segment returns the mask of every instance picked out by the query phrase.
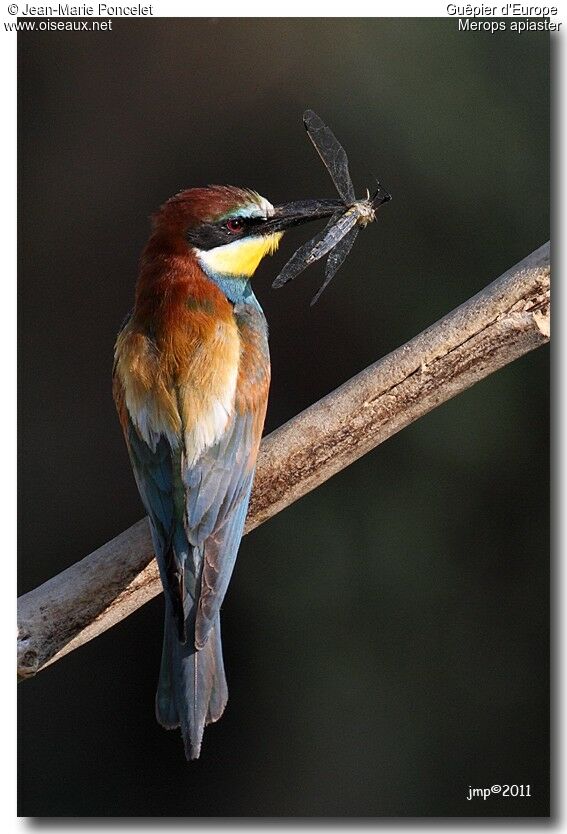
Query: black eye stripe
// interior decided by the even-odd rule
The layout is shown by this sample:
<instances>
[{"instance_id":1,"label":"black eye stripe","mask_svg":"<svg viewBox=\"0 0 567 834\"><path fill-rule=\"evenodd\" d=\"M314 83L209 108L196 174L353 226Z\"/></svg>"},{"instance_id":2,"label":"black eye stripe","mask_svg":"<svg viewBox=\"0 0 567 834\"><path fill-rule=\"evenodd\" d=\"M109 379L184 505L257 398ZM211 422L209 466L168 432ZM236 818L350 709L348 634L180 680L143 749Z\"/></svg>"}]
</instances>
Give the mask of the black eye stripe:
<instances>
[{"instance_id":1,"label":"black eye stripe","mask_svg":"<svg viewBox=\"0 0 567 834\"><path fill-rule=\"evenodd\" d=\"M262 217L252 217L234 216L215 223L202 223L198 227L187 230L185 236L187 241L190 245L203 250L209 250L229 243L234 240L241 239L267 221ZM227 221L234 220L242 222L242 230L239 230L238 237L227 226Z\"/></svg>"},{"instance_id":2,"label":"black eye stripe","mask_svg":"<svg viewBox=\"0 0 567 834\"><path fill-rule=\"evenodd\" d=\"M255 217L240 217L237 219L241 220L246 228L258 226L264 222L266 218L259 216Z\"/></svg>"},{"instance_id":3,"label":"black eye stripe","mask_svg":"<svg viewBox=\"0 0 567 834\"><path fill-rule=\"evenodd\" d=\"M266 218L259 216L255 217L241 216L235 216L226 219L220 222L220 226L224 226L231 221L235 221L240 224L243 229L247 230L258 226L266 221Z\"/></svg>"}]
</instances>

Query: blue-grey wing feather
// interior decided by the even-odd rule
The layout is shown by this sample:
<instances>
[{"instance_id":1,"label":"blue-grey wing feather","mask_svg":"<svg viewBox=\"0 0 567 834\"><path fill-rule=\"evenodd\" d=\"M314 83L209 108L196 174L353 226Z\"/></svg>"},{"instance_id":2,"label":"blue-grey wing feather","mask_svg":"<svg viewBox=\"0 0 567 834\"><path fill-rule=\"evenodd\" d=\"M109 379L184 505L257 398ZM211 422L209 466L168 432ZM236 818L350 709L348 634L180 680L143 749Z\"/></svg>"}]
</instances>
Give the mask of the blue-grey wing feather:
<instances>
[{"instance_id":1,"label":"blue-grey wing feather","mask_svg":"<svg viewBox=\"0 0 567 834\"><path fill-rule=\"evenodd\" d=\"M193 544L202 544L218 524L222 524L232 507L242 496L244 489L242 481L252 445L253 414L248 413L234 415L222 438L216 444L205 451L193 467L184 471L182 475L186 491L187 523L190 539Z\"/></svg>"},{"instance_id":2,"label":"blue-grey wing feather","mask_svg":"<svg viewBox=\"0 0 567 834\"><path fill-rule=\"evenodd\" d=\"M214 626L232 574L244 526L253 481L254 469L250 465L251 453L257 440L254 435L254 415L249 412L235 413L225 433L218 443L206 450L192 469L183 473L186 496L187 526L187 535L192 545L198 548L202 555L200 582L195 629L195 644L198 649L204 645L211 630Z\"/></svg>"},{"instance_id":3,"label":"blue-grey wing feather","mask_svg":"<svg viewBox=\"0 0 567 834\"><path fill-rule=\"evenodd\" d=\"M161 436L153 449L142 439L129 418L128 423L128 449L138 489L150 521L150 527L155 553L166 598L176 622L180 639L185 639L184 582L195 589L195 575L193 559L189 559L190 549L184 532L182 515L176 511L175 493L176 487L176 476L170 444L165 437ZM185 579L186 567L189 571Z\"/></svg>"}]
</instances>

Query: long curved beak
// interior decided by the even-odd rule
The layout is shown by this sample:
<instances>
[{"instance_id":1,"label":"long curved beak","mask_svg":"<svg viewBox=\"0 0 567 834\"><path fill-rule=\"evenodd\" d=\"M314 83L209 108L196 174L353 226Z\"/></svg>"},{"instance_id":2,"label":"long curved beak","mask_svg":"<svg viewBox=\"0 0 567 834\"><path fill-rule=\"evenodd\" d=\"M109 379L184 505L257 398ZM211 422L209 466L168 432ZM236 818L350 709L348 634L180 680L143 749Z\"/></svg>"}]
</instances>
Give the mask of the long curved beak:
<instances>
[{"instance_id":1,"label":"long curved beak","mask_svg":"<svg viewBox=\"0 0 567 834\"><path fill-rule=\"evenodd\" d=\"M260 231L265 234L284 231L292 227L311 221L331 217L335 212L347 209L343 201L328 199L311 199L313 200L295 201L276 206L273 215L261 224Z\"/></svg>"}]
</instances>

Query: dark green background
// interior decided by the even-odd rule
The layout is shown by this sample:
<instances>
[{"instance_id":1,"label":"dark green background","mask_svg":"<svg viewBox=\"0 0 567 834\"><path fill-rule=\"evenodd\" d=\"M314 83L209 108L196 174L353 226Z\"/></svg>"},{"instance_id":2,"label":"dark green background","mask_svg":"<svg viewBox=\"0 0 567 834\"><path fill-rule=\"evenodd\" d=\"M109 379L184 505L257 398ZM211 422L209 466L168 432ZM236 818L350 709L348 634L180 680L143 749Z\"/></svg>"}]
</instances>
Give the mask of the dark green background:
<instances>
[{"instance_id":1,"label":"dark green background","mask_svg":"<svg viewBox=\"0 0 567 834\"><path fill-rule=\"evenodd\" d=\"M19 35L20 593L30 590L132 524L143 515L110 394L114 334L131 305L138 260L153 209L181 187L216 182L254 187L274 202L334 193L301 125L305 107L318 111L345 145L359 194L379 176L394 195L314 311L307 304L323 275L320 265L278 293L269 284L306 231L290 232L277 256L264 262L254 283L270 323L273 378L266 428L268 432L462 302L549 238L549 38L545 34L459 33L455 20L114 20L112 32ZM542 815L548 813L548 744L547 351L543 348L506 368L413 425L245 538L222 616L230 701L222 721L207 730L201 760L187 765L178 732L166 733L154 721L153 702L162 638L162 600L158 598L114 629L20 686L19 814L31 816L205 816ZM531 783L532 799L465 800L469 786Z\"/></svg>"}]
</instances>

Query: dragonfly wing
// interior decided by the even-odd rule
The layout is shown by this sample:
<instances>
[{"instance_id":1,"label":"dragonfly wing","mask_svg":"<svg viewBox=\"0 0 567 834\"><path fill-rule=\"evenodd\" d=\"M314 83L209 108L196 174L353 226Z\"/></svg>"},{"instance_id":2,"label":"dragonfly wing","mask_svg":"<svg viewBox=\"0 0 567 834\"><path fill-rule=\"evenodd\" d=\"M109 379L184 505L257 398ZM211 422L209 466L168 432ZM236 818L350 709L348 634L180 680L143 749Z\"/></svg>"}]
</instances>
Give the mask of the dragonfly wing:
<instances>
[{"instance_id":1,"label":"dragonfly wing","mask_svg":"<svg viewBox=\"0 0 567 834\"><path fill-rule=\"evenodd\" d=\"M313 110L309 110L304 113L303 120L310 139L326 167L341 198L349 205L355 203L355 194L348 167L348 159L345 151L330 129Z\"/></svg>"},{"instance_id":2,"label":"dragonfly wing","mask_svg":"<svg viewBox=\"0 0 567 834\"><path fill-rule=\"evenodd\" d=\"M315 304L336 273L342 265L350 252L355 241L359 231L359 227L355 226L336 244L334 249L330 252L325 269L325 278L323 283L311 301L311 307Z\"/></svg>"},{"instance_id":3,"label":"dragonfly wing","mask_svg":"<svg viewBox=\"0 0 567 834\"><path fill-rule=\"evenodd\" d=\"M330 219L325 228L313 238L304 244L298 249L284 266L279 274L273 282L272 287L279 288L295 278L306 268L325 254L313 255L319 243L324 239L327 232L341 217L342 213L335 213Z\"/></svg>"}]
</instances>

